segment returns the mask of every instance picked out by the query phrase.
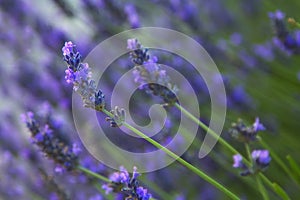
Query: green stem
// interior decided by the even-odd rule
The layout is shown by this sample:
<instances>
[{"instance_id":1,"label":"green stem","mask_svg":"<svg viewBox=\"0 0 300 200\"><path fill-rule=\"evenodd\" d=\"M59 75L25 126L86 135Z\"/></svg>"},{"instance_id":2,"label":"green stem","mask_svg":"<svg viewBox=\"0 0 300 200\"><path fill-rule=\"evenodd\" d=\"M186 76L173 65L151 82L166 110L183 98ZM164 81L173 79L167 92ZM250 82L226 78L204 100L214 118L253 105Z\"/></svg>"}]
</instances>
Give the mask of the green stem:
<instances>
[{"instance_id":1,"label":"green stem","mask_svg":"<svg viewBox=\"0 0 300 200\"><path fill-rule=\"evenodd\" d=\"M82 166L79 166L76 168L91 176L101 180L108 183L112 182L108 179L109 178L103 176L88 169Z\"/></svg>"},{"instance_id":2,"label":"green stem","mask_svg":"<svg viewBox=\"0 0 300 200\"><path fill-rule=\"evenodd\" d=\"M197 124L208 133L216 139L218 139L218 143L219 142L228 149L234 154L241 154L238 151L223 139L216 133L197 118L194 116L188 111L180 105L177 103L176 102L175 107L178 108L184 114L193 121Z\"/></svg>"},{"instance_id":3,"label":"green stem","mask_svg":"<svg viewBox=\"0 0 300 200\"><path fill-rule=\"evenodd\" d=\"M292 155L287 155L286 158L289 162L290 166L294 172L295 172L296 176L300 177L300 168L298 164L296 162L291 156Z\"/></svg>"},{"instance_id":4,"label":"green stem","mask_svg":"<svg viewBox=\"0 0 300 200\"><path fill-rule=\"evenodd\" d=\"M82 166L79 166L76 168L91 176L101 180L105 182L110 183L111 181L107 178L103 176L88 169ZM96 189L103 194L103 191L101 187L97 184L95 184ZM110 196L107 198L112 199L112 197ZM151 198L151 200L156 200L153 198Z\"/></svg>"},{"instance_id":5,"label":"green stem","mask_svg":"<svg viewBox=\"0 0 300 200\"><path fill-rule=\"evenodd\" d=\"M176 102L175 107L178 109L189 118L196 123L208 133L215 138L218 139L218 142L229 150L234 154L240 154L242 157L244 162L248 167L251 166L251 162L247 159L233 147L223 139L211 129L208 127L202 122L188 111L180 105L177 103ZM280 196L281 196L281 194L277 192L279 191L274 187L274 185L264 174L260 173L259 174L260 176L265 183L276 193ZM280 186L276 184L277 189ZM285 191L282 189L281 187L282 191Z\"/></svg>"},{"instance_id":6,"label":"green stem","mask_svg":"<svg viewBox=\"0 0 300 200\"><path fill-rule=\"evenodd\" d=\"M262 195L264 200L269 200L269 197L265 188L262 182L261 181L260 177L256 175L255 178L258 185L258 187Z\"/></svg>"},{"instance_id":7,"label":"green stem","mask_svg":"<svg viewBox=\"0 0 300 200\"><path fill-rule=\"evenodd\" d=\"M197 175L213 185L221 191L228 195L232 199L239 199L238 197L222 185L200 170L177 155L154 140L150 138L146 135L140 131L133 127L129 124L125 122L122 125L129 129L142 138L146 140L157 148L162 150L170 156L175 159L184 166L186 167ZM114 117L113 114L108 111L104 109L101 111L110 117Z\"/></svg>"},{"instance_id":8,"label":"green stem","mask_svg":"<svg viewBox=\"0 0 300 200\"><path fill-rule=\"evenodd\" d=\"M262 195L264 200L269 200L269 198L266 190L261 181L260 177L256 174L255 177L256 181L258 185L259 190ZM245 147L249 161L251 162L251 165L253 165L253 163L251 153L250 147L248 143L245 143Z\"/></svg>"},{"instance_id":9,"label":"green stem","mask_svg":"<svg viewBox=\"0 0 300 200\"><path fill-rule=\"evenodd\" d=\"M170 156L175 159L184 166L186 167L193 172L206 181L213 185L221 191L225 193L227 195L232 199L239 199L238 197L222 185L207 175L202 171L186 161L174 153L146 135L140 131L128 124L129 123L124 122L123 125L124 126L135 133L136 134L146 140L157 148L162 150Z\"/></svg>"},{"instance_id":10,"label":"green stem","mask_svg":"<svg viewBox=\"0 0 300 200\"><path fill-rule=\"evenodd\" d=\"M251 165L253 165L251 154L251 152L250 147L248 143L245 143L245 147L248 158L249 162L250 160Z\"/></svg>"},{"instance_id":11,"label":"green stem","mask_svg":"<svg viewBox=\"0 0 300 200\"><path fill-rule=\"evenodd\" d=\"M286 192L285 192L283 188L276 183L273 182L273 183L265 176L263 175L265 174L259 173L259 175L264 182L278 195L281 197L282 197L282 199L286 200L290 200L290 198Z\"/></svg>"},{"instance_id":12,"label":"green stem","mask_svg":"<svg viewBox=\"0 0 300 200\"><path fill-rule=\"evenodd\" d=\"M295 184L296 182L298 186L299 186L297 181L294 176L286 165L280 158L281 157L277 156L270 146L265 143L261 137L258 137L259 141L264 148L269 150L270 153L272 157L290 177L291 179L295 181Z\"/></svg>"}]
</instances>

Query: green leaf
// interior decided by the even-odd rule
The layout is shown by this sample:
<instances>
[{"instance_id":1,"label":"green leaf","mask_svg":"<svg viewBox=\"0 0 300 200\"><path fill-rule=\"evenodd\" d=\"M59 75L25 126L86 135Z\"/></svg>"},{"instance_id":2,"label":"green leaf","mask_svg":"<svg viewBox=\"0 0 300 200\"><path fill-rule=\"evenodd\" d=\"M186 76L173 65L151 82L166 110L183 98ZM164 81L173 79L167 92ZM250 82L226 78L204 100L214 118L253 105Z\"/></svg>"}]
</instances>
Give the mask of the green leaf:
<instances>
[{"instance_id":1,"label":"green leaf","mask_svg":"<svg viewBox=\"0 0 300 200\"><path fill-rule=\"evenodd\" d=\"M287 155L286 158L289 162L291 168L294 173L294 174L298 176L297 179L298 183L300 183L300 168L299 166L293 158L289 155Z\"/></svg>"},{"instance_id":2,"label":"green leaf","mask_svg":"<svg viewBox=\"0 0 300 200\"><path fill-rule=\"evenodd\" d=\"M286 192L276 183L274 183L272 184L275 191L282 199L286 200L290 200L290 198Z\"/></svg>"}]
</instances>

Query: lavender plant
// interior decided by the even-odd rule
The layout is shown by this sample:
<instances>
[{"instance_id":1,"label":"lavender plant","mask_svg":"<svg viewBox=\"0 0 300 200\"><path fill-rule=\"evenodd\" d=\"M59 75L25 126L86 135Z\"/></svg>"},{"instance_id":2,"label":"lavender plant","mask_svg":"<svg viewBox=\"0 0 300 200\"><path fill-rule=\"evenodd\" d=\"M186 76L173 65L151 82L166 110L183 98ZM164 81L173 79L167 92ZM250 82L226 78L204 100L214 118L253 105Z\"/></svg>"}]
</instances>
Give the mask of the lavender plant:
<instances>
[{"instance_id":1,"label":"lavender plant","mask_svg":"<svg viewBox=\"0 0 300 200\"><path fill-rule=\"evenodd\" d=\"M88 175L92 177L100 180L106 182L102 187L105 191L106 195L111 192L120 193L125 193L126 199L143 200L148 200L151 198L151 194L146 189L139 185L137 177L141 175L137 172L137 168L135 167L131 178L130 179L129 174L124 167L120 167L120 172L116 172L111 175L107 178L87 168L80 164L81 163L86 164L86 162L80 162L79 158L79 154L81 150L76 144L70 145L67 139L63 137L59 129L51 129L52 125L48 114L45 116L35 116L33 112L29 112L22 115L22 119L31 133L32 143L36 144L41 150L45 156L52 160L57 164L56 171L61 172L65 170L69 171L73 171L80 170L84 172Z\"/></svg>"},{"instance_id":2,"label":"lavender plant","mask_svg":"<svg viewBox=\"0 0 300 200\"><path fill-rule=\"evenodd\" d=\"M91 78L91 72L90 72L87 64L81 62L81 55L76 49L72 42L66 42L62 49L64 57L64 59L68 65L65 78L68 83L73 83L73 88L81 97L84 103L84 106L100 111L104 113L108 116L108 120L112 127L123 125L127 128L146 140L157 148L162 150L172 157L176 159L180 163L199 176L216 187L227 195L233 199L238 199L238 197L219 183L194 166L183 159L179 157L171 151L167 149L160 144L154 140L148 137L143 133L125 122L125 118L124 111L118 109L118 106L113 110L109 112L105 109L104 99L104 95L100 95L101 99L95 98L100 90L97 92L94 82ZM140 52L139 50L136 60L140 60L147 59L143 56L147 55L144 51ZM164 88L162 91L160 87L156 90L159 90L162 95L164 95ZM170 104L168 95L163 98ZM98 104L99 101L102 104ZM142 58L138 57L141 56Z\"/></svg>"},{"instance_id":3,"label":"lavender plant","mask_svg":"<svg viewBox=\"0 0 300 200\"><path fill-rule=\"evenodd\" d=\"M163 85L163 86L168 84L171 85L170 78L166 75L165 71L160 69L160 65L155 62L153 62L151 58L152 56L148 54L148 50L141 45L137 39L129 39L127 47L131 51L130 56L135 68L133 72L135 82L141 86L139 88L147 92L151 92L155 95L160 95L166 103L170 106L174 106L185 114L189 118L214 137L218 138L217 132L216 133L179 104L175 101L172 101L163 94L167 93L165 90L171 91L164 87L162 92L156 92L161 90L161 86L155 87L148 83L154 81L158 81L159 74L164 74L165 77L167 77L167 83L163 83L159 82L158 83ZM240 119L238 123L234 123L232 129L230 129L231 135L236 139L245 143L246 148L248 156L248 160L245 165L242 161L244 159L238 152L238 151L227 142L221 138L219 138L219 142L231 151L234 155L234 167L238 168L242 168L245 170L240 174L244 176L262 171L268 166L271 159L269 156L268 150L254 150L251 155L248 143L251 141L257 140L257 132L264 130L266 128L259 122L259 118L256 118L256 120L252 127L246 127ZM282 196L282 189L280 193L263 174L260 174L265 182L280 196ZM263 194L264 199L268 199L265 189L261 183L260 178L256 178L260 185L262 196ZM149 63L152 64L151 67L147 67ZM152 80L154 76L156 80ZM257 165L253 165L254 162ZM153 60L157 60L156 58Z\"/></svg>"},{"instance_id":4,"label":"lavender plant","mask_svg":"<svg viewBox=\"0 0 300 200\"><path fill-rule=\"evenodd\" d=\"M112 0L37 1L13 0L0 0L0 47L1 56L0 69L0 199L51 199L100 200L149 198L154 199L229 199L223 193L181 164L183 159L207 174L241 199L298 199L300 187L299 146L299 85L300 81L299 58L299 1L293 0L287 2L255 1L225 1L215 0L207 1L153 0L149 1L133 0L129 2ZM212 152L200 161L197 154L202 143L203 134L215 135L212 131L205 128L209 121L211 103L205 82L192 69L190 63L175 54L149 49L141 45L140 51L146 55L138 55L139 51L132 51L130 60L126 54L111 63L100 83L101 91L93 81L90 65L81 62L97 43L128 29L148 26L169 28L184 33L202 45L213 59L221 72L225 86L227 99L227 113L225 125L229 130L225 131ZM139 176L131 172L135 162L119 170L110 169L92 157L84 147L74 128L70 85L75 88L87 107L104 113L96 113L102 127L109 130L105 135L124 150L148 153L167 145L173 151L189 138L190 132L184 129L180 130L180 139L174 144L170 142L177 131L181 112L201 127L192 143L178 161L165 168ZM119 129L127 129L126 117L121 107L110 109L109 101L113 83L131 68L135 70L133 81L141 88L130 101L130 112L137 123L145 124L149 123L148 105L158 101L164 106L168 116L164 128L151 138L156 147L143 138L135 138L119 133ZM185 76L197 94L201 111L201 118L196 118L176 99L187 89L179 83L175 86L161 64L173 67ZM65 59L69 62L66 75L69 83L64 78L60 48L69 40L76 41L79 52ZM144 58L145 63L137 64L141 60L133 60L134 56ZM168 155L158 156L162 163L166 161ZM144 163L147 167L154 164L151 159ZM138 39L146 45L148 41L144 37ZM155 81L161 84L146 84L147 81ZM119 45L125 48L126 38ZM253 121L254 116L259 116L259 121ZM20 114L26 112L21 119ZM238 118L243 118L232 124Z\"/></svg>"}]
</instances>

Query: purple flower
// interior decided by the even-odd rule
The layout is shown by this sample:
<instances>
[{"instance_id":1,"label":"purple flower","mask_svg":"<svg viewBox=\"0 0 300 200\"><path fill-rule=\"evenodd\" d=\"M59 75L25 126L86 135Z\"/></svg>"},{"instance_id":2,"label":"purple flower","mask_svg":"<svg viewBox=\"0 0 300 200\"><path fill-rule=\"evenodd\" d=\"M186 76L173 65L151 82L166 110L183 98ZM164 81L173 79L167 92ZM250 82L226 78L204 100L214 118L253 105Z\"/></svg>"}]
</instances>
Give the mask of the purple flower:
<instances>
[{"instance_id":1,"label":"purple flower","mask_svg":"<svg viewBox=\"0 0 300 200\"><path fill-rule=\"evenodd\" d=\"M72 51L73 53L73 47L76 45L72 45L74 44L70 41L69 42L65 42L65 44L63 48L62 47L63 54L64 56L68 55L69 56Z\"/></svg>"},{"instance_id":2,"label":"purple flower","mask_svg":"<svg viewBox=\"0 0 300 200\"><path fill-rule=\"evenodd\" d=\"M233 33L230 37L231 43L237 46L241 44L243 39L241 34L239 33Z\"/></svg>"},{"instance_id":3,"label":"purple flower","mask_svg":"<svg viewBox=\"0 0 300 200\"><path fill-rule=\"evenodd\" d=\"M61 174L66 170L61 166L56 166L54 170L56 173Z\"/></svg>"},{"instance_id":4,"label":"purple flower","mask_svg":"<svg viewBox=\"0 0 300 200\"><path fill-rule=\"evenodd\" d=\"M21 116L30 132L32 137L33 143L40 147L41 151L43 152L45 156L54 160L57 164L62 166L66 169L70 171L76 167L78 163L78 158L79 148L74 144L73 147L69 146L67 139L63 139L61 133L59 129L53 131L52 128L51 116L48 114L42 114L42 116L34 115L33 112L29 112Z\"/></svg>"},{"instance_id":5,"label":"purple flower","mask_svg":"<svg viewBox=\"0 0 300 200\"><path fill-rule=\"evenodd\" d=\"M253 127L254 131L258 132L259 131L264 131L265 129L264 125L260 123L259 119L257 116L253 125Z\"/></svg>"},{"instance_id":6,"label":"purple flower","mask_svg":"<svg viewBox=\"0 0 300 200\"><path fill-rule=\"evenodd\" d=\"M75 155L79 155L79 153L83 150L75 143L73 143L72 148L72 150L71 150Z\"/></svg>"},{"instance_id":7,"label":"purple flower","mask_svg":"<svg viewBox=\"0 0 300 200\"><path fill-rule=\"evenodd\" d=\"M121 165L120 170L119 172L114 172L109 178L112 182L117 183L128 183L130 179L128 171L122 166Z\"/></svg>"},{"instance_id":8,"label":"purple flower","mask_svg":"<svg viewBox=\"0 0 300 200\"><path fill-rule=\"evenodd\" d=\"M130 50L135 50L141 47L140 44L139 44L137 39L133 38L134 39L128 39L127 42L127 49Z\"/></svg>"},{"instance_id":9,"label":"purple flower","mask_svg":"<svg viewBox=\"0 0 300 200\"><path fill-rule=\"evenodd\" d=\"M109 184L105 184L103 185L102 186L103 191L104 190L106 195L111 194L109 193L113 192L113 186L112 188Z\"/></svg>"},{"instance_id":10,"label":"purple flower","mask_svg":"<svg viewBox=\"0 0 300 200\"><path fill-rule=\"evenodd\" d=\"M80 69L79 70L74 72L73 70L69 68L66 70L65 71L66 74L65 77L67 83L71 83L75 85L78 85L82 83L80 82L88 82L90 79L92 75L88 64L86 63L84 63L80 65Z\"/></svg>"},{"instance_id":11,"label":"purple flower","mask_svg":"<svg viewBox=\"0 0 300 200\"><path fill-rule=\"evenodd\" d=\"M300 46L300 30L296 30L298 31L295 31L295 39L298 46Z\"/></svg>"},{"instance_id":12,"label":"purple flower","mask_svg":"<svg viewBox=\"0 0 300 200\"><path fill-rule=\"evenodd\" d=\"M139 17L136 11L136 9L134 5L132 4L129 4L125 5L125 6L124 10L127 16L129 22L132 28L136 28L140 26Z\"/></svg>"},{"instance_id":13,"label":"purple flower","mask_svg":"<svg viewBox=\"0 0 300 200\"><path fill-rule=\"evenodd\" d=\"M69 68L74 72L76 72L80 66L81 60L81 54L76 50L75 46L70 40L68 43L67 41L62 49L63 54L64 58L64 59L68 64L68 68Z\"/></svg>"},{"instance_id":14,"label":"purple flower","mask_svg":"<svg viewBox=\"0 0 300 200\"><path fill-rule=\"evenodd\" d=\"M136 193L138 197L138 200L148 200L153 196L149 193L148 193L147 189L144 189L144 188L140 186L140 188L139 186L136 190Z\"/></svg>"},{"instance_id":15,"label":"purple flower","mask_svg":"<svg viewBox=\"0 0 300 200\"><path fill-rule=\"evenodd\" d=\"M108 194L111 192L123 192L127 195L132 199L141 200L148 200L151 198L151 194L145 189L144 188L139 186L138 183L137 178L140 174L137 172L137 168L133 166L133 173L131 177L130 176L127 170L122 166L121 166L119 172L114 172L109 178L111 181L111 183L105 184L101 188L104 189L106 194Z\"/></svg>"},{"instance_id":16,"label":"purple flower","mask_svg":"<svg viewBox=\"0 0 300 200\"><path fill-rule=\"evenodd\" d=\"M170 82L170 78L167 74L165 70L161 69L161 65L157 63L158 59L156 56L152 56L149 54L147 49L143 48L143 46L139 43L137 39L128 39L127 44L127 48L132 51L130 53L131 60L135 66L133 72L134 77L134 81L139 85L139 89L142 89L151 94L162 97L166 105L171 105L177 102L177 98L176 95L178 88Z\"/></svg>"},{"instance_id":17,"label":"purple flower","mask_svg":"<svg viewBox=\"0 0 300 200\"><path fill-rule=\"evenodd\" d=\"M246 126L243 121L244 120L239 119L238 122L234 123L232 123L232 127L229 130L229 134L234 138L241 142L246 142L248 143L252 141L256 141L258 132L261 131L265 130L265 127L259 122L259 118L257 117L255 120L255 121L252 126Z\"/></svg>"},{"instance_id":18,"label":"purple flower","mask_svg":"<svg viewBox=\"0 0 300 200\"><path fill-rule=\"evenodd\" d=\"M243 166L242 160L242 156L239 154L237 154L233 156L233 162L234 160L233 167L235 168L239 168Z\"/></svg>"},{"instance_id":19,"label":"purple flower","mask_svg":"<svg viewBox=\"0 0 300 200\"><path fill-rule=\"evenodd\" d=\"M137 179L138 176L140 176L140 173L137 172L137 168L135 165L133 168L133 173L132 177L133 179Z\"/></svg>"},{"instance_id":20,"label":"purple flower","mask_svg":"<svg viewBox=\"0 0 300 200\"><path fill-rule=\"evenodd\" d=\"M271 161L271 157L269 155L269 151L267 150L254 150L251 155L253 160L256 162L259 167L264 168L269 165L270 161Z\"/></svg>"},{"instance_id":21,"label":"purple flower","mask_svg":"<svg viewBox=\"0 0 300 200\"><path fill-rule=\"evenodd\" d=\"M76 79L76 75L75 75L74 71L68 68L69 69L65 70L65 78L66 82L70 84L71 82L73 84L74 83Z\"/></svg>"},{"instance_id":22,"label":"purple flower","mask_svg":"<svg viewBox=\"0 0 300 200\"><path fill-rule=\"evenodd\" d=\"M125 110L123 109L121 109L117 106L114 107L116 108L110 111L112 113L113 117L106 117L106 121L109 121L110 122L110 126L113 127L118 127L122 125L125 120Z\"/></svg>"},{"instance_id":23,"label":"purple flower","mask_svg":"<svg viewBox=\"0 0 300 200\"><path fill-rule=\"evenodd\" d=\"M89 198L88 200L103 200L102 196L98 194L96 195L95 195Z\"/></svg>"},{"instance_id":24,"label":"purple flower","mask_svg":"<svg viewBox=\"0 0 300 200\"><path fill-rule=\"evenodd\" d=\"M270 18L272 19L283 20L285 18L285 14L279 10L275 11L274 13L270 12L269 15Z\"/></svg>"},{"instance_id":25,"label":"purple flower","mask_svg":"<svg viewBox=\"0 0 300 200\"><path fill-rule=\"evenodd\" d=\"M263 59L265 59L267 61L272 61L274 59L274 55L271 43L267 42L269 43L261 44L254 45L253 49L255 54Z\"/></svg>"},{"instance_id":26,"label":"purple flower","mask_svg":"<svg viewBox=\"0 0 300 200\"><path fill-rule=\"evenodd\" d=\"M98 110L102 110L105 106L104 95L101 90L97 90L95 82L92 78L92 73L87 63L81 63L81 56L79 52L74 48L73 42L66 42L64 47L62 48L64 57L64 59L68 65L68 67L65 71L66 75L65 78L67 83L72 83L74 91L76 91L81 97L83 101L85 107L89 107Z\"/></svg>"},{"instance_id":27,"label":"purple flower","mask_svg":"<svg viewBox=\"0 0 300 200\"><path fill-rule=\"evenodd\" d=\"M44 140L44 136L43 133L39 132L41 133L36 134L32 139L34 140L31 142L35 143L39 143L43 141Z\"/></svg>"},{"instance_id":28,"label":"purple flower","mask_svg":"<svg viewBox=\"0 0 300 200\"><path fill-rule=\"evenodd\" d=\"M280 47L280 49L285 49L283 50L287 51L287 54L299 54L300 52L300 47L298 38L297 33L289 31L287 28L286 23L284 20L285 16L281 11L277 11L274 13L270 13L269 16L273 22L278 40L274 42L280 43L279 45L275 43L276 45Z\"/></svg>"}]
</instances>

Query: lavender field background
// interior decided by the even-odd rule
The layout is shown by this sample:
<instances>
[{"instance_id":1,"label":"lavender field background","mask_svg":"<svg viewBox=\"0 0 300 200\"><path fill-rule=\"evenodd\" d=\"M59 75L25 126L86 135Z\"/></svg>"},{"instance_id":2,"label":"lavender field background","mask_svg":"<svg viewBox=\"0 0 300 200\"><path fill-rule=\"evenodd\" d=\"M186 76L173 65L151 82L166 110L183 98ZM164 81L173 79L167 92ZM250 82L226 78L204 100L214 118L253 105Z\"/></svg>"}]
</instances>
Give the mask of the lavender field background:
<instances>
[{"instance_id":1,"label":"lavender field background","mask_svg":"<svg viewBox=\"0 0 300 200\"><path fill-rule=\"evenodd\" d=\"M80 140L75 127L72 112L72 86L65 81L66 64L63 59L62 48L66 42L72 41L84 59L94 47L109 37L126 30L143 27L163 27L181 32L196 40L204 47L216 64L222 75L227 95L227 113L224 128L221 137L238 150L244 152L243 144L233 139L228 131L232 123L241 117L247 125L251 125L257 116L266 129L259 134L270 151L271 163L263 173L273 182L278 183L292 199L298 199L300 194L300 160L299 155L300 105L300 23L300 2L295 0L287 2L281 1L212 0L208 1L155 0L147 1L87 0L50 0L36 1L14 0L0 0L0 84L0 199L88 199L92 200L109 199L125 199L126 195L119 193L106 194L101 181L75 170L66 171L58 167L56 163L45 157L41 151L32 141L31 134L20 116L30 110L41 116L50 116L51 122L63 139L71 144L76 143L82 150L78 156L81 164L92 171L107 177L117 170L109 168L91 156ZM143 187L148 189L154 199L199 200L230 199L220 191L175 161L165 168L141 175L138 179ZM203 171L235 193L240 199L263 199L252 176L241 177L239 170L233 167L233 154L218 143L209 155L202 159L198 158L199 148L206 132L199 128L195 141L181 157ZM173 67L182 73L191 84L196 92L201 112L201 121L208 124L210 117L210 98L203 80L186 60L168 52L150 49L151 53L158 57L160 63ZM134 152L153 151L154 147L142 139L136 139L122 133L120 129L111 127L101 112L97 117L108 138L119 147ZM105 94L108 108L111 92L114 84L123 74L134 66L128 54L122 56L112 63L99 84ZM163 103L160 99L137 90L130 103L130 111L138 124L149 124L148 108L154 103ZM161 132L152 138L162 144L167 144L177 132L179 111L173 108L167 108L168 120ZM279 195L266 186L270 199L283 199ZM253 148L262 149L260 142L251 143ZM287 157L293 159L297 164L293 165ZM126 41L120 46L128 46ZM102 65L100 55L98 65ZM179 91L185 89L178 86Z\"/></svg>"}]
</instances>

